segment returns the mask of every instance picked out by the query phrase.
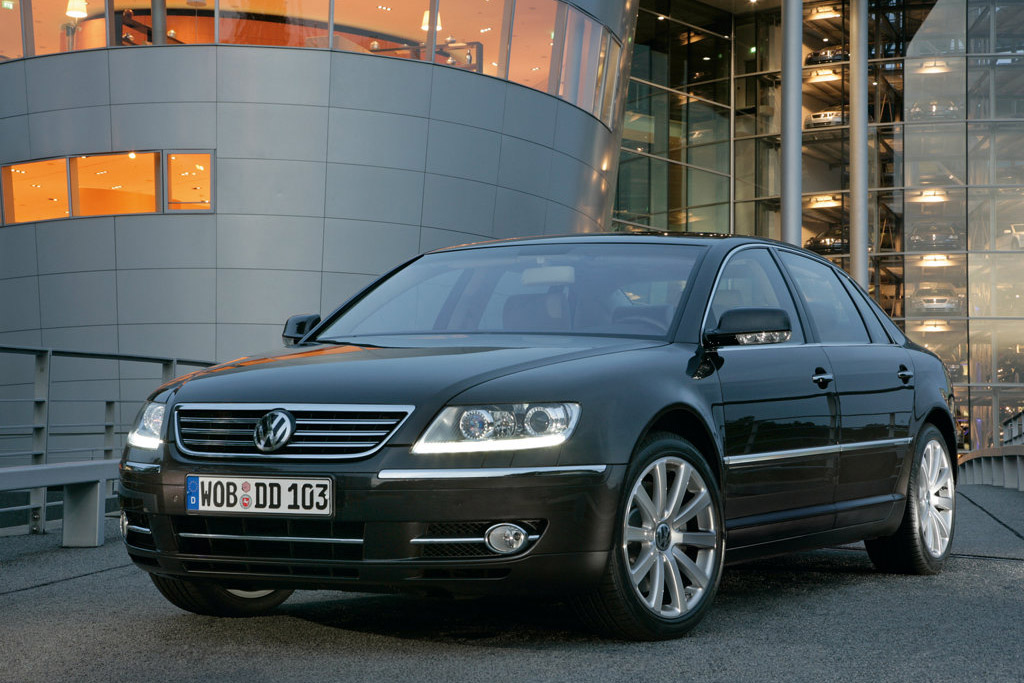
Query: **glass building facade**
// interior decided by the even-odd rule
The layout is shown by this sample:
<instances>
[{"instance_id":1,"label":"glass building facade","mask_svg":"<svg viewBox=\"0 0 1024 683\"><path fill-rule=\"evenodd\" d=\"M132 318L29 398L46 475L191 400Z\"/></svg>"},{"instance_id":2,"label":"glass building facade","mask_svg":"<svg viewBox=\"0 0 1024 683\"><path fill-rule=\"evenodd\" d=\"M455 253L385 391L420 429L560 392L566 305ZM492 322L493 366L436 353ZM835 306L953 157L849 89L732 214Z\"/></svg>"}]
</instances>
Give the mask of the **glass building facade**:
<instances>
[{"instance_id":1,"label":"glass building facade","mask_svg":"<svg viewBox=\"0 0 1024 683\"><path fill-rule=\"evenodd\" d=\"M965 448L1000 446L1009 436L1011 419L1024 409L1024 277L1018 269L1024 247L1024 3L1013 0L943 0L924 2L871 0L868 5L868 265L870 293L910 336L943 357L956 388L958 420ZM768 0L702 3L691 0L642 0L627 99L614 222L618 229L654 228L677 231L730 232L780 239L782 24L780 3ZM802 245L850 269L850 2L803 2L802 133Z\"/></svg>"}]
</instances>

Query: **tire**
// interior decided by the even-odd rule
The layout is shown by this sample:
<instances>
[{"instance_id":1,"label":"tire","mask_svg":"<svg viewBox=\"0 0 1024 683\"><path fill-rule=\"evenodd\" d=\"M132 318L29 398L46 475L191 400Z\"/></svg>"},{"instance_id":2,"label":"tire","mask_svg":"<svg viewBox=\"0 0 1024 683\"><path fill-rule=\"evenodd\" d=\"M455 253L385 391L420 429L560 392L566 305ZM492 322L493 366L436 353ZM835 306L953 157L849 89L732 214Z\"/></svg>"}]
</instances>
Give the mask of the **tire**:
<instances>
[{"instance_id":1,"label":"tire","mask_svg":"<svg viewBox=\"0 0 1024 683\"><path fill-rule=\"evenodd\" d=\"M150 574L150 578L163 596L174 605L186 611L202 615L226 617L251 617L264 615L270 612L282 603L292 594L293 590L266 590L248 591L237 589L230 589L214 584L200 583L177 578Z\"/></svg>"},{"instance_id":2,"label":"tire","mask_svg":"<svg viewBox=\"0 0 1024 683\"><path fill-rule=\"evenodd\" d=\"M693 629L705 615L718 588L724 555L724 528L721 495L707 462L693 445L673 434L655 432L642 442L630 466L620 500L610 557L600 585L591 593L578 597L575 604L580 615L597 630L613 637L631 640L661 640L679 637Z\"/></svg>"},{"instance_id":3,"label":"tire","mask_svg":"<svg viewBox=\"0 0 1024 683\"><path fill-rule=\"evenodd\" d=\"M944 438L937 428L930 424L924 426L918 436L907 490L906 507L900 527L893 535L864 541L869 557L878 570L895 573L928 575L940 572L949 555L955 527L955 488L952 462Z\"/></svg>"}]
</instances>

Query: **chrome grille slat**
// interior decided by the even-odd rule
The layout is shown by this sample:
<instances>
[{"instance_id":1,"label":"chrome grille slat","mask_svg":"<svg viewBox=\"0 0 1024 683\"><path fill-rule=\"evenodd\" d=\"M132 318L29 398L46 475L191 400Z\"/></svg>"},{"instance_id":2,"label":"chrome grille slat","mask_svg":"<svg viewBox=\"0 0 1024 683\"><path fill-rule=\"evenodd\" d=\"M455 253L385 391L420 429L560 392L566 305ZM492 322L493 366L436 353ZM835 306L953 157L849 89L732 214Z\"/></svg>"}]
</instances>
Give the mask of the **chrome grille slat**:
<instances>
[{"instance_id":1,"label":"chrome grille slat","mask_svg":"<svg viewBox=\"0 0 1024 683\"><path fill-rule=\"evenodd\" d=\"M343 459L367 456L379 449L401 425L413 410L413 406L310 404L297 405L267 404L179 404L174 411L174 424L177 447L184 453L198 457L270 460L294 458L307 459ZM295 417L295 431L288 443L277 451L265 453L258 450L252 437L257 423L263 415L275 409L285 409Z\"/></svg>"}]
</instances>

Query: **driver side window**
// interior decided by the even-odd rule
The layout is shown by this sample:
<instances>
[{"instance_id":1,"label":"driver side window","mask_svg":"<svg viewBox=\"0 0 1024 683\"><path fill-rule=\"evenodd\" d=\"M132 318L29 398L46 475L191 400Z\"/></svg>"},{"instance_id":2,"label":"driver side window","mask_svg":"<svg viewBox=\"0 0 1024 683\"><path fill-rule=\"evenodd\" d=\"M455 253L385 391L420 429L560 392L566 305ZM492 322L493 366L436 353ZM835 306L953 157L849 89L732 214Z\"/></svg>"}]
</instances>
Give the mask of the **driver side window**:
<instances>
[{"instance_id":1,"label":"driver side window","mask_svg":"<svg viewBox=\"0 0 1024 683\"><path fill-rule=\"evenodd\" d=\"M723 312L735 308L775 308L784 310L790 318L792 333L789 344L803 343L804 339L799 318L791 295L776 264L765 248L740 250L729 259L723 270L713 297L706 329L714 329Z\"/></svg>"}]
</instances>

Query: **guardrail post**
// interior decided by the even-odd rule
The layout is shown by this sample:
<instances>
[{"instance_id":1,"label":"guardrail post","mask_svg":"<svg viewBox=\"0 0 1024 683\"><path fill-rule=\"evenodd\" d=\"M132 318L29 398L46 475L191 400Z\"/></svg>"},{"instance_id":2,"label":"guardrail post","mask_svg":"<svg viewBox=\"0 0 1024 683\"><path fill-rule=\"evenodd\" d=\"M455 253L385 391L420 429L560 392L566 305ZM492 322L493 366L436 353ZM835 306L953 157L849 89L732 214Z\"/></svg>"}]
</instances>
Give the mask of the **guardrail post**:
<instances>
[{"instance_id":1,"label":"guardrail post","mask_svg":"<svg viewBox=\"0 0 1024 683\"><path fill-rule=\"evenodd\" d=\"M65 547L97 547L102 545L104 540L105 496L103 490L106 482L98 481L64 485L62 544Z\"/></svg>"},{"instance_id":2,"label":"guardrail post","mask_svg":"<svg viewBox=\"0 0 1024 683\"><path fill-rule=\"evenodd\" d=\"M1018 489L1018 456L1003 456L1002 460L1003 470L1003 481L1002 483L1005 488Z\"/></svg>"},{"instance_id":3,"label":"guardrail post","mask_svg":"<svg viewBox=\"0 0 1024 683\"><path fill-rule=\"evenodd\" d=\"M162 383L166 383L173 379L178 375L177 368L177 359L172 359L170 360L166 360L162 362Z\"/></svg>"},{"instance_id":4,"label":"guardrail post","mask_svg":"<svg viewBox=\"0 0 1024 683\"><path fill-rule=\"evenodd\" d=\"M45 350L35 354L34 392L33 398L32 465L46 464L47 442L49 428L48 401L52 350ZM29 525L32 533L45 533L47 506L47 489L43 487L30 490L30 518Z\"/></svg>"}]
</instances>

